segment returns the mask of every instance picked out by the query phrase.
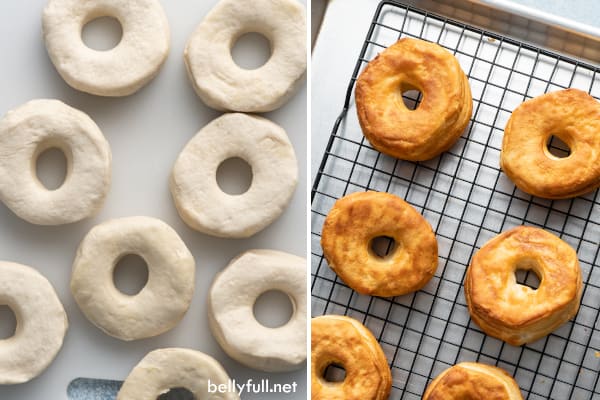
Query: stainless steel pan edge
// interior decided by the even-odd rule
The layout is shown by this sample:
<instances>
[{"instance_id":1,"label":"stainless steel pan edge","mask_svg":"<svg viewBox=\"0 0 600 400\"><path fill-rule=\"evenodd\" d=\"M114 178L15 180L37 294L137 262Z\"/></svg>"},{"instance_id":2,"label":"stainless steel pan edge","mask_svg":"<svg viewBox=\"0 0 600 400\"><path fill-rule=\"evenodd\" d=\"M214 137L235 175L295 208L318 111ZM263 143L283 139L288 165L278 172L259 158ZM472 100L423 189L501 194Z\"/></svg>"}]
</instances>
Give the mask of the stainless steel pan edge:
<instances>
[{"instance_id":1,"label":"stainless steel pan edge","mask_svg":"<svg viewBox=\"0 0 600 400\"><path fill-rule=\"evenodd\" d=\"M407 4L503 35L509 36L542 48L589 62L596 65L600 65L600 29L581 24L527 7L521 6L515 6L513 2L498 0L400 0Z\"/></svg>"}]
</instances>

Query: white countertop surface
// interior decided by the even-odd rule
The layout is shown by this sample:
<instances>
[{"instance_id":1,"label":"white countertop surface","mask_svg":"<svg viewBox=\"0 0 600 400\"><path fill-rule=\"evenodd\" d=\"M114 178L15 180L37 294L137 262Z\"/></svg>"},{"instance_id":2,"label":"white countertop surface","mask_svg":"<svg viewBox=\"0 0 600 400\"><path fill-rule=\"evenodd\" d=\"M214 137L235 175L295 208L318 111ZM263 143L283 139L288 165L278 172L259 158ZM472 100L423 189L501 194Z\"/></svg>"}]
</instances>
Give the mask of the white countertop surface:
<instances>
[{"instance_id":1,"label":"white countertop surface","mask_svg":"<svg viewBox=\"0 0 600 400\"><path fill-rule=\"evenodd\" d=\"M102 98L79 92L71 88L61 79L48 58L41 34L41 16L46 0L0 1L0 53L2 57L0 80L0 115L34 98L57 98L89 114L100 127L111 146L113 158L112 186L103 209L97 217L66 226L50 227L34 226L20 219L0 203L0 258L32 266L48 278L54 286L68 314L70 325L63 347L53 364L39 377L26 384L0 387L0 399L66 399L66 387L73 378L82 377L122 380L147 352L164 347L187 347L208 353L222 363L233 379L240 380L268 378L272 383L298 383L299 391L293 395L244 395L241 399L306 399L306 372L302 370L293 373L267 374L249 369L230 359L221 349L212 336L208 327L206 308L207 291L214 275L236 255L248 249L259 248L277 249L299 255L306 255L306 99L307 94L305 86L282 108L265 116L285 128L294 146L300 165L298 186L291 203L283 215L268 228L248 240L231 240L214 238L189 229L177 215L168 187L168 179L173 163L185 144L206 124L221 113L207 108L195 94L185 72L183 52L187 38L216 1L178 2L162 1L171 29L171 52L159 75L137 94L122 98ZM193 253L197 263L196 287L191 307L178 326L159 337L127 343L108 336L90 323L81 313L69 291L71 265L80 240L93 226L107 219L134 215L145 215L163 219L176 230Z\"/></svg>"}]
</instances>

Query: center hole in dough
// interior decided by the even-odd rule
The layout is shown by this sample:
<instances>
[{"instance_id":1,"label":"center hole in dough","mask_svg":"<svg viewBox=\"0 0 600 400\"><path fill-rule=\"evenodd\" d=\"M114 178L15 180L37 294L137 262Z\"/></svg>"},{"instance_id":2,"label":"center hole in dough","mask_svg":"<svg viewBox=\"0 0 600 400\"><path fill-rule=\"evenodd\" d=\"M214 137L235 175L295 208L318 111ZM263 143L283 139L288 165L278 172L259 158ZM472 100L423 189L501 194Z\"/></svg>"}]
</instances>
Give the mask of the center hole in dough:
<instances>
[{"instance_id":1,"label":"center hole in dough","mask_svg":"<svg viewBox=\"0 0 600 400\"><path fill-rule=\"evenodd\" d=\"M569 156L571 152L570 147L562 140L557 136L551 135L546 142L546 146L549 153L553 156L557 158L565 158Z\"/></svg>"},{"instance_id":2,"label":"center hole in dough","mask_svg":"<svg viewBox=\"0 0 600 400\"><path fill-rule=\"evenodd\" d=\"M148 282L148 268L144 259L138 255L132 254L127 254L119 259L116 264L113 271L113 280L116 288L124 294L133 296L140 292Z\"/></svg>"},{"instance_id":3,"label":"center hole in dough","mask_svg":"<svg viewBox=\"0 0 600 400\"><path fill-rule=\"evenodd\" d=\"M397 248L397 243L393 238L386 236L377 236L370 241L369 248L371 253L380 258L387 258L394 254Z\"/></svg>"},{"instance_id":4,"label":"center hole in dough","mask_svg":"<svg viewBox=\"0 0 600 400\"><path fill-rule=\"evenodd\" d=\"M292 302L288 295L278 290L269 290L258 297L254 305L254 315L257 321L264 326L270 328L276 328L285 325L291 318L294 311L294 307Z\"/></svg>"},{"instance_id":5,"label":"center hole in dough","mask_svg":"<svg viewBox=\"0 0 600 400\"><path fill-rule=\"evenodd\" d=\"M13 311L9 306L5 305L0 305L0 339L7 339L15 335L17 323L16 317Z\"/></svg>"},{"instance_id":6,"label":"center hole in dough","mask_svg":"<svg viewBox=\"0 0 600 400\"><path fill-rule=\"evenodd\" d=\"M196 400L196 398L192 392L185 388L177 387L179 388L173 388L157 397L157 400Z\"/></svg>"},{"instance_id":7,"label":"center hole in dough","mask_svg":"<svg viewBox=\"0 0 600 400\"><path fill-rule=\"evenodd\" d=\"M94 50L105 51L115 48L121 41L123 34L122 27L119 21L113 17L104 16L92 20L85 25L82 30L82 39L86 46Z\"/></svg>"},{"instance_id":8,"label":"center hole in dough","mask_svg":"<svg viewBox=\"0 0 600 400\"><path fill-rule=\"evenodd\" d=\"M346 370L341 366L337 364L329 364L325 369L323 375L323 379L328 382L332 382L334 383L339 382L343 382L346 377Z\"/></svg>"},{"instance_id":9,"label":"center hole in dough","mask_svg":"<svg viewBox=\"0 0 600 400\"><path fill-rule=\"evenodd\" d=\"M35 162L36 175L40 183L48 190L55 190L61 187L66 179L68 164L67 159L63 151L58 148L54 147L46 150L40 153Z\"/></svg>"},{"instance_id":10,"label":"center hole in dough","mask_svg":"<svg viewBox=\"0 0 600 400\"><path fill-rule=\"evenodd\" d=\"M251 32L240 36L234 44L231 51L232 57L235 63L241 68L249 70L257 69L267 63L272 53L270 41L266 37L259 33Z\"/></svg>"},{"instance_id":11,"label":"center hole in dough","mask_svg":"<svg viewBox=\"0 0 600 400\"><path fill-rule=\"evenodd\" d=\"M251 186L253 175L251 166L244 160L237 157L233 157L222 162L217 169L217 182L220 188L226 193L232 195L239 195L245 193Z\"/></svg>"},{"instance_id":12,"label":"center hole in dough","mask_svg":"<svg viewBox=\"0 0 600 400\"><path fill-rule=\"evenodd\" d=\"M517 269L515 272L516 282L521 285L526 286L534 290L537 290L540 284L540 278L534 270L530 269Z\"/></svg>"}]
</instances>

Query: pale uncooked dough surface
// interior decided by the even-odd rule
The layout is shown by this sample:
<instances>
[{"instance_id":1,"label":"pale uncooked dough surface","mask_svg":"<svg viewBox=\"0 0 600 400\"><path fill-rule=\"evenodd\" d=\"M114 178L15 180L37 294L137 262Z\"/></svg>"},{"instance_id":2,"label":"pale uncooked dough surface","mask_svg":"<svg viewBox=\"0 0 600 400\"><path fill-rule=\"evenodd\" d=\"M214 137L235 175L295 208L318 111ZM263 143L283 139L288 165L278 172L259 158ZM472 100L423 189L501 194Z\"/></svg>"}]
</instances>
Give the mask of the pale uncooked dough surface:
<instances>
[{"instance_id":1,"label":"pale uncooked dough surface","mask_svg":"<svg viewBox=\"0 0 600 400\"><path fill-rule=\"evenodd\" d=\"M230 378L217 360L203 353L189 349L176 348L157 349L143 358L130 373L117 396L117 400L155 400L162 394L173 388L185 388L195 395L196 400L214 399L225 400L239 400L239 396L234 391L210 395L209 385L226 385L230 384Z\"/></svg>"},{"instance_id":2,"label":"pale uncooked dough surface","mask_svg":"<svg viewBox=\"0 0 600 400\"><path fill-rule=\"evenodd\" d=\"M249 1L221 0L202 21L191 36L185 50L185 62L192 85L201 99L209 106L219 110L250 112L266 112L276 109L285 103L296 90L306 69L306 15L303 5L296 0L255 0ZM231 57L231 50L238 38L247 33L259 33L268 39L271 45L271 56L267 62L259 68L250 70L239 67Z\"/></svg>"},{"instance_id":3,"label":"pale uncooked dough surface","mask_svg":"<svg viewBox=\"0 0 600 400\"><path fill-rule=\"evenodd\" d=\"M171 192L176 206L183 220L191 227L201 232L220 237L243 238L253 235L266 227L283 213L296 188L298 171L295 153L286 133L281 127L262 117L239 113L229 113L221 116L208 124L187 144L178 157L173 168L170 182ZM222 162L235 157L245 160L252 169L252 183L244 194L232 195L225 192L217 184L217 170Z\"/></svg>"},{"instance_id":4,"label":"pale uncooked dough surface","mask_svg":"<svg viewBox=\"0 0 600 400\"><path fill-rule=\"evenodd\" d=\"M261 249L248 251L238 256L215 278L209 294L209 318L211 329L220 344L229 355L252 368L273 372L286 371L303 368L306 357L306 327L307 323L306 292L306 259L279 251ZM275 328L266 327L256 320L253 308L257 298L262 294L275 289L287 294L293 305L294 310L290 320L282 326Z\"/></svg>"},{"instance_id":5,"label":"pale uncooked dough surface","mask_svg":"<svg viewBox=\"0 0 600 400\"><path fill-rule=\"evenodd\" d=\"M58 72L69 85L76 89L89 93L102 96L125 96L134 93L156 76L168 55L170 37L168 21L159 0L49 0L43 14L43 32L48 54ZM99 17L113 17L121 24L123 35L117 46L110 50L100 51L88 47L82 40L81 33L87 23Z\"/></svg>"},{"instance_id":6,"label":"pale uncooked dough surface","mask_svg":"<svg viewBox=\"0 0 600 400\"><path fill-rule=\"evenodd\" d=\"M80 308L89 320L109 335L126 341L146 338L158 335L172 329L181 319L189 307L194 290L195 262L192 255L176 232L164 222L154 218L138 216L110 220L96 226L85 236L77 251L71 279L71 291ZM132 295L122 293L114 284L113 273L115 266L123 256L134 254L142 258L146 263L148 271L148 281L138 294Z\"/></svg>"},{"instance_id":7,"label":"pale uncooked dough surface","mask_svg":"<svg viewBox=\"0 0 600 400\"><path fill-rule=\"evenodd\" d=\"M41 99L30 101L6 113L0 122L0 198L15 214L31 223L42 225L58 225L71 223L96 215L103 205L110 187L111 175L111 151L108 143L96 123L86 114L57 100ZM51 148L59 148L63 153L67 161L67 172L64 183L55 190L50 190L43 186L36 174L36 160L41 153Z\"/></svg>"},{"instance_id":8,"label":"pale uncooked dough surface","mask_svg":"<svg viewBox=\"0 0 600 400\"><path fill-rule=\"evenodd\" d=\"M176 212L168 187L169 175L179 153L196 132L219 115L200 100L189 83L182 60L182 54L189 36L216 1L161 1L171 25L172 51L158 76L142 90L129 97L111 98L93 96L71 89L57 73L49 59L42 40L40 19L47 0L0 1L0 14L5 22L0 25L0 54L4 54L0 79L0 114L34 98L57 98L86 112L101 128L112 149L113 173L111 189L98 216L63 227L40 227L26 223L0 203L0 251L2 258L35 267L52 282L69 315L70 328L63 347L54 361L44 373L25 385L0 386L0 399L66 399L65 392L70 381L78 376L122 380L148 352L158 348L181 347L199 350L217 359L232 378L238 381L268 379L272 383L298 383L298 392L286 396L286 400L306 400L305 371L298 371L283 374L263 373L246 367L229 357L213 338L208 326L206 297L213 278L236 255L251 248L272 248L300 255L306 252L306 118L306 90L304 82L295 96L278 111L264 115L285 129L297 155L299 176L298 186L286 211L272 224L249 239L241 240L221 239L202 234L187 227ZM144 215L160 218L176 230L193 254L199 267L195 280L196 287L190 308L178 325L164 335L133 342L125 342L108 336L87 320L70 293L69 282L76 249L87 232L94 226L106 220L133 215ZM248 393L243 400L281 400L281 394L260 394Z\"/></svg>"},{"instance_id":9,"label":"pale uncooked dough surface","mask_svg":"<svg viewBox=\"0 0 600 400\"><path fill-rule=\"evenodd\" d=\"M51 363L62 346L68 326L67 316L60 300L48 280L31 267L6 261L0 261L0 302L9 306L15 315L17 322L17 326L14 336L0 341L0 384L16 384L26 382L40 374Z\"/></svg>"}]
</instances>

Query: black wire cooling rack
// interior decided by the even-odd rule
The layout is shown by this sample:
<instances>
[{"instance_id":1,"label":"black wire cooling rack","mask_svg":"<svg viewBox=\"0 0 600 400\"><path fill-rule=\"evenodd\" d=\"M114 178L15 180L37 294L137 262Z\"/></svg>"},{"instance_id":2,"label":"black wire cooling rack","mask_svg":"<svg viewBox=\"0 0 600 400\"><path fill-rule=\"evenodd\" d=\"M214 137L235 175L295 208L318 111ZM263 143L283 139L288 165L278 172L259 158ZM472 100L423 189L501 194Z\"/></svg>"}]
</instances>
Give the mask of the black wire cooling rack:
<instances>
[{"instance_id":1,"label":"black wire cooling rack","mask_svg":"<svg viewBox=\"0 0 600 400\"><path fill-rule=\"evenodd\" d=\"M381 344L392 370L393 384L391 399L420 399L428 383L445 369L461 361L477 361L499 366L515 377L526 399L600 399L600 254L600 203L598 191L570 200L552 201L533 197L517 189L498 167L503 129L513 109L523 101L549 91L572 87L587 91L596 98L600 97L600 78L596 67L502 36L392 1L382 1L377 9L365 40L347 91L344 108L336 121L312 190L312 315L339 314L351 316L365 323ZM355 80L368 61L399 38L404 36L415 37L438 43L454 54L469 77L474 103L473 117L463 136L451 150L432 160L418 163L397 160L376 152L363 137L356 115L353 94ZM515 347L485 335L470 319L463 292L464 273L474 252L499 233L519 224L540 227L559 236L577 250L585 285L580 310L575 318L545 338L525 346ZM421 212L434 228L439 245L439 266L435 276L424 289L413 294L392 298L380 298L360 295L350 289L332 272L322 254L320 236L323 221L335 200L349 193L365 190L385 191L399 195ZM517 276L522 284L535 285L535 276ZM559 142L549 144L558 155L568 150ZM406 103L418 104L419 98L409 94Z\"/></svg>"}]
</instances>

